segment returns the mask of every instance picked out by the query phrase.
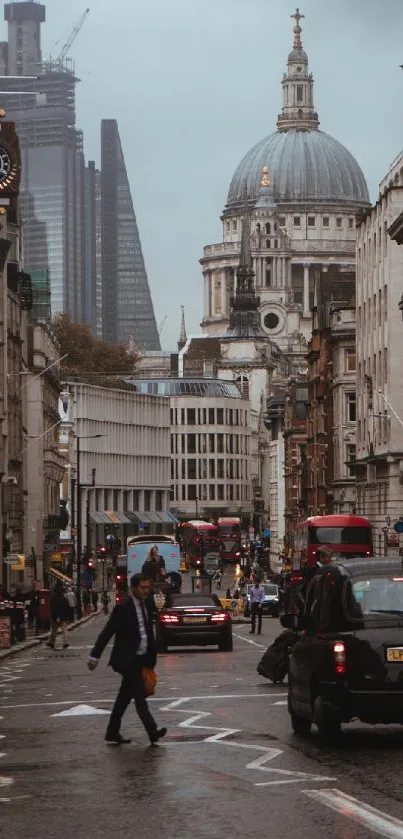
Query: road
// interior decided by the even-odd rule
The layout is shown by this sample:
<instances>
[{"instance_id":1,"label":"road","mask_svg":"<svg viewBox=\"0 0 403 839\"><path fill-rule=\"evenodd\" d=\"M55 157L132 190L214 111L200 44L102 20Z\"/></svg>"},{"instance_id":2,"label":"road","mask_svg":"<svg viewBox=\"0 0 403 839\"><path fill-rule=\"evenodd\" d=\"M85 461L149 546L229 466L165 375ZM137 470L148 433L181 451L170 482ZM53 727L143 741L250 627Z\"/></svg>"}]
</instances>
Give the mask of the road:
<instances>
[{"instance_id":1,"label":"road","mask_svg":"<svg viewBox=\"0 0 403 839\"><path fill-rule=\"evenodd\" d=\"M28 836L32 839L133 839L211 839L265 835L281 838L369 839L374 836L403 837L403 730L353 724L345 728L340 748L320 747L314 733L305 741L291 734L286 705L286 686L275 686L258 675L255 668L261 654L280 629L278 620L264 619L263 635L250 638L248 625L234 626L234 653L220 653L213 649L176 651L158 658L159 690L151 705L159 725L168 726L168 736L155 748L150 747L133 709L128 709L122 731L133 738L132 743L121 747L108 746L103 739L108 714L117 690L118 679L107 666L107 652L96 672L90 674L85 664L91 646L105 619L99 616L71 634L69 650L54 652L42 645L4 661L0 668L0 835L12 839Z\"/></svg>"}]
</instances>

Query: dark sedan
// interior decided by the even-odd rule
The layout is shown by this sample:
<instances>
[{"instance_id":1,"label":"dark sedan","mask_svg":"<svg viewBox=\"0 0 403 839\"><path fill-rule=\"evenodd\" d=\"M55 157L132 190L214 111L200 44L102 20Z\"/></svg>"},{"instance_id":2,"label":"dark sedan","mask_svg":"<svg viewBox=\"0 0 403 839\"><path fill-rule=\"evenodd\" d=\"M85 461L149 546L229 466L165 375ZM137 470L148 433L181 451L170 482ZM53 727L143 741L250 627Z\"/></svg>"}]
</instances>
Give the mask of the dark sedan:
<instances>
[{"instance_id":1,"label":"dark sedan","mask_svg":"<svg viewBox=\"0 0 403 839\"><path fill-rule=\"evenodd\" d=\"M166 652L169 646L183 646L187 645L196 646L217 645L221 651L233 651L232 628L231 615L223 609L218 598L215 594L188 594L178 595L174 594L171 598L169 607L163 609L159 614L157 620L157 642L160 652Z\"/></svg>"}]
</instances>

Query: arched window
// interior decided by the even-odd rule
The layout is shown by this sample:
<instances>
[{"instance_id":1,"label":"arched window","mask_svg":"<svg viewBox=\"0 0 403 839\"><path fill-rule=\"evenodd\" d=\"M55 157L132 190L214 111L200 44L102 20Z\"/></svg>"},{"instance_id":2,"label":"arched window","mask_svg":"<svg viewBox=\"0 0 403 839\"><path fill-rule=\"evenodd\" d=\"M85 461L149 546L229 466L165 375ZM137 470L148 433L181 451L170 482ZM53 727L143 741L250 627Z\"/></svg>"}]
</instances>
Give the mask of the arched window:
<instances>
[{"instance_id":1,"label":"arched window","mask_svg":"<svg viewBox=\"0 0 403 839\"><path fill-rule=\"evenodd\" d=\"M257 223L256 226L256 232L259 234L261 230L261 226L260 223Z\"/></svg>"},{"instance_id":2,"label":"arched window","mask_svg":"<svg viewBox=\"0 0 403 839\"><path fill-rule=\"evenodd\" d=\"M265 227L266 233L270 235L271 231L271 227L270 223L266 223Z\"/></svg>"},{"instance_id":3,"label":"arched window","mask_svg":"<svg viewBox=\"0 0 403 839\"><path fill-rule=\"evenodd\" d=\"M249 378L245 375L238 375L235 380L237 386L243 398L249 399Z\"/></svg>"}]
</instances>

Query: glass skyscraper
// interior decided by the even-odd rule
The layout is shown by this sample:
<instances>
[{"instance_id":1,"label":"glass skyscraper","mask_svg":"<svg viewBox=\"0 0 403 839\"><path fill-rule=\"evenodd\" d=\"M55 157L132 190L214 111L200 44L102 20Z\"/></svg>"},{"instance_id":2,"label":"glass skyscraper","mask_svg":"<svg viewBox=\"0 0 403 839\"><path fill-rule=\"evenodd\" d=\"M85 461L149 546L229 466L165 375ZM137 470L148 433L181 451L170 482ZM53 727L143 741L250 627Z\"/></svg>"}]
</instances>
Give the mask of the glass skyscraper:
<instances>
[{"instance_id":1,"label":"glass skyscraper","mask_svg":"<svg viewBox=\"0 0 403 839\"><path fill-rule=\"evenodd\" d=\"M116 119L102 120L101 129L101 183L102 205L102 314L103 339L111 343L128 342L130 338L143 350L160 350L160 344L136 218Z\"/></svg>"}]
</instances>

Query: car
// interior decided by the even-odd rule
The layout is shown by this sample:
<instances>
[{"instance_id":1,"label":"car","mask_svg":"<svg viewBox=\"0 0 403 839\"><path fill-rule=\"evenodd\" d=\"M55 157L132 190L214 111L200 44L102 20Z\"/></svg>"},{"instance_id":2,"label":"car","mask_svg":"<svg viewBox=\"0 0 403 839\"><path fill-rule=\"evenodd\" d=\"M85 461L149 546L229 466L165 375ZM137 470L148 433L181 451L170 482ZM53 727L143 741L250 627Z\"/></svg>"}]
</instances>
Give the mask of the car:
<instances>
[{"instance_id":1,"label":"car","mask_svg":"<svg viewBox=\"0 0 403 839\"><path fill-rule=\"evenodd\" d=\"M294 629L296 620L301 633L289 656L288 690L288 709L295 734L308 735L314 722L323 742L333 741L339 737L342 724L357 718L364 723L403 724L403 574L402 559L374 558L333 561L321 569L308 586L303 614L299 617L289 614L281 615L281 623L285 628Z\"/></svg>"},{"instance_id":2,"label":"car","mask_svg":"<svg viewBox=\"0 0 403 839\"><path fill-rule=\"evenodd\" d=\"M279 588L276 584L268 583L262 583L265 589L265 597L263 605L263 613L278 618L280 609L280 603ZM251 612L250 607L250 591L254 584L248 584L246 588L244 616L249 617Z\"/></svg>"},{"instance_id":3,"label":"car","mask_svg":"<svg viewBox=\"0 0 403 839\"><path fill-rule=\"evenodd\" d=\"M217 645L221 651L232 651L233 645L231 616L222 606L216 594L173 594L170 599L169 606L161 610L157 617L156 633L157 645L160 652L166 652L170 646L181 646L190 645L194 646Z\"/></svg>"}]
</instances>

